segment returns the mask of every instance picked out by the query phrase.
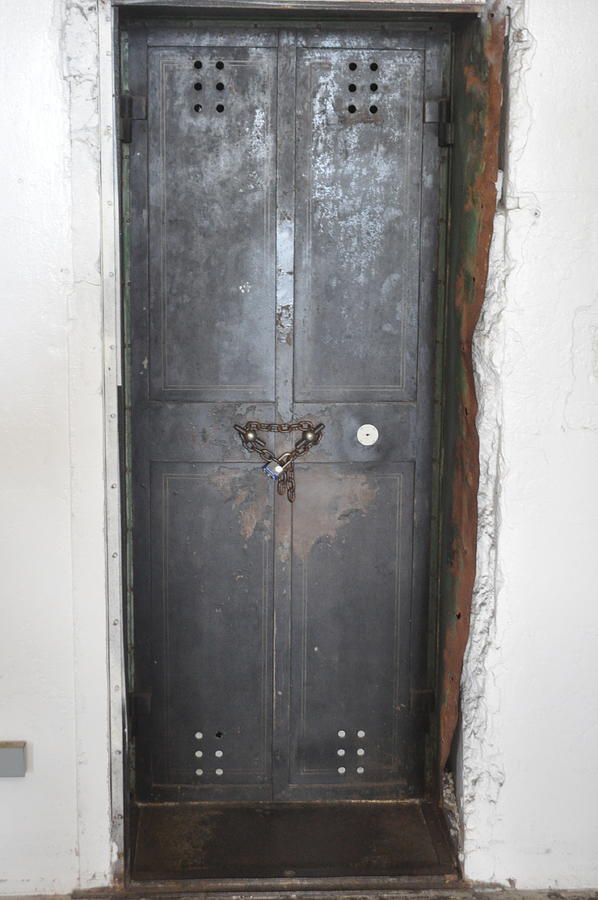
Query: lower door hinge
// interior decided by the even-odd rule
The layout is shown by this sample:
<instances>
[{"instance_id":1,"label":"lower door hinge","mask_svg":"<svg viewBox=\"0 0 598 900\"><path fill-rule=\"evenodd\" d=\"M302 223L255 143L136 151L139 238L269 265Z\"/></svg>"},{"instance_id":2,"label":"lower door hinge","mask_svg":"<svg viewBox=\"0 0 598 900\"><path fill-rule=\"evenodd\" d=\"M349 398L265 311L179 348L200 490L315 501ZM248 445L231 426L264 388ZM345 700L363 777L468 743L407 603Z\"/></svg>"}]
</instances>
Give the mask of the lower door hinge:
<instances>
[{"instance_id":1,"label":"lower door hinge","mask_svg":"<svg viewBox=\"0 0 598 900\"><path fill-rule=\"evenodd\" d=\"M438 142L441 147L453 146L453 124L451 120L451 106L449 98L441 98L438 100L430 100L425 102L424 109L424 124L438 124Z\"/></svg>"},{"instance_id":2,"label":"lower door hinge","mask_svg":"<svg viewBox=\"0 0 598 900\"><path fill-rule=\"evenodd\" d=\"M411 693L411 708L413 713L420 714L428 714L434 712L435 708L435 690L431 689L416 690L412 688Z\"/></svg>"},{"instance_id":3,"label":"lower door hinge","mask_svg":"<svg viewBox=\"0 0 598 900\"><path fill-rule=\"evenodd\" d=\"M134 717L147 716L151 715L152 697L152 691L135 691L128 694L129 706Z\"/></svg>"},{"instance_id":4,"label":"lower door hinge","mask_svg":"<svg viewBox=\"0 0 598 900\"><path fill-rule=\"evenodd\" d=\"M127 91L120 96L120 140L125 143L130 143L132 139L132 122L135 120L143 120L147 118L147 102L145 97L132 95Z\"/></svg>"}]
</instances>

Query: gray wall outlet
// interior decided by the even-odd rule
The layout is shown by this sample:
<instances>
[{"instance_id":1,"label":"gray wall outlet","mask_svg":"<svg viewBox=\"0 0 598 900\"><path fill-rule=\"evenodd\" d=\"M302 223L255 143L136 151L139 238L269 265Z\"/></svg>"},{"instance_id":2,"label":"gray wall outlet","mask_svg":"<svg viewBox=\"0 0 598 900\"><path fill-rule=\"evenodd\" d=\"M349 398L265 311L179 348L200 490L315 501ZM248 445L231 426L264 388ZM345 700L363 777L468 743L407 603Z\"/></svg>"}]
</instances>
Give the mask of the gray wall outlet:
<instances>
[{"instance_id":1,"label":"gray wall outlet","mask_svg":"<svg viewBox=\"0 0 598 900\"><path fill-rule=\"evenodd\" d=\"M26 742L20 741L0 742L0 777L23 777L26 773Z\"/></svg>"}]
</instances>

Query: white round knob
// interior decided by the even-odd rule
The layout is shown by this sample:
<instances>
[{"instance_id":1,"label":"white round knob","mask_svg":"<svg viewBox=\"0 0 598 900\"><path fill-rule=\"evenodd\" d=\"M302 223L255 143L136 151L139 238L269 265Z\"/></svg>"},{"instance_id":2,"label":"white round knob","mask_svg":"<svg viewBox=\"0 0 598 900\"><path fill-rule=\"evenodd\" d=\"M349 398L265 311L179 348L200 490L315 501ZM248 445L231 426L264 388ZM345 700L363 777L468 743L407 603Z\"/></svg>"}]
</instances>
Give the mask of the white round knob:
<instances>
[{"instance_id":1,"label":"white round knob","mask_svg":"<svg viewBox=\"0 0 598 900\"><path fill-rule=\"evenodd\" d=\"M378 429L373 424L364 424L357 430L357 438L360 443L365 446L371 446L377 442L379 435Z\"/></svg>"}]
</instances>

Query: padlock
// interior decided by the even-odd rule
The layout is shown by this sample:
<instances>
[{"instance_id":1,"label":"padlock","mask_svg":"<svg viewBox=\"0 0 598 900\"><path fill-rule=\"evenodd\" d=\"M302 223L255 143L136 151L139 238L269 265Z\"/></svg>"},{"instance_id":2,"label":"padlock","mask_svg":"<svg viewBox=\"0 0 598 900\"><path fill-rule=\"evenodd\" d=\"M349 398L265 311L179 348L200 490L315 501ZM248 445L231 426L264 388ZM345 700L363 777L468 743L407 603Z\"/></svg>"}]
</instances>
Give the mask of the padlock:
<instances>
[{"instance_id":1,"label":"padlock","mask_svg":"<svg viewBox=\"0 0 598 900\"><path fill-rule=\"evenodd\" d=\"M278 463L274 461L271 461L262 467L264 474L276 481L278 481L283 472L283 467Z\"/></svg>"}]
</instances>

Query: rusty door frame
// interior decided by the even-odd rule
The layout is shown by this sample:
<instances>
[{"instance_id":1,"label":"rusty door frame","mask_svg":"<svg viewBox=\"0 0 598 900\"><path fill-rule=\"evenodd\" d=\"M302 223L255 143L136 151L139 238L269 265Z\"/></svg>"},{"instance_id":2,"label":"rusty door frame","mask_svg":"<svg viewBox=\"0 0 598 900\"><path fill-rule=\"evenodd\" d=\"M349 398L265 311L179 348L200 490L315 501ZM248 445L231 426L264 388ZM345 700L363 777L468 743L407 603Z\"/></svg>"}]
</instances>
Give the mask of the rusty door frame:
<instances>
[{"instance_id":1,"label":"rusty door frame","mask_svg":"<svg viewBox=\"0 0 598 900\"><path fill-rule=\"evenodd\" d=\"M473 375L472 338L484 297L496 199L502 102L502 71L506 17L503 0L493 0L477 15L450 15L453 28L452 118L454 133L449 176L446 254L440 268L440 290L445 296L439 334L439 470L436 515L437 582L436 679L438 701L434 721L430 792L440 800L442 777L458 722L460 677L469 628L477 536L478 438L475 422L477 406ZM115 884L125 879L123 820L126 814L127 792L122 734L126 734L127 716L117 684L111 692L112 836L118 853L113 869ZM120 636L120 614L124 605L119 573L115 573L109 591L110 645L110 670L121 684L123 652ZM103 160L114 160L115 141L108 125L116 118L110 109L114 72L107 74L107 66L101 67L103 118L107 126L106 138L110 145L103 150ZM118 379L112 359L107 365L107 447L115 454L114 425ZM106 17L104 1L100 5L100 46L118 48L118 8ZM404 18L419 5L367 1L368 19L390 14ZM110 521L121 512L112 485L107 483L107 516ZM288 1L262 5L283 14L296 6L305 13L305 3ZM311 0L318 10L340 12L337 0ZM239 13L255 7L255 0L240 0L234 7ZM114 6L125 5L139 13L142 3L113 0ZM126 482L126 461L121 458L123 487ZM436 10L433 18L446 20L446 13ZM347 12L361 5L348 1ZM103 192L109 198L111 185L105 184ZM197 13L199 2L187 4ZM114 301L107 292L109 312ZM121 502L126 512L126 491Z\"/></svg>"}]
</instances>

